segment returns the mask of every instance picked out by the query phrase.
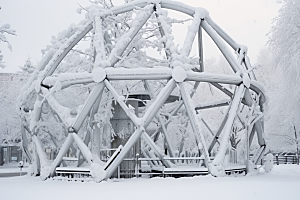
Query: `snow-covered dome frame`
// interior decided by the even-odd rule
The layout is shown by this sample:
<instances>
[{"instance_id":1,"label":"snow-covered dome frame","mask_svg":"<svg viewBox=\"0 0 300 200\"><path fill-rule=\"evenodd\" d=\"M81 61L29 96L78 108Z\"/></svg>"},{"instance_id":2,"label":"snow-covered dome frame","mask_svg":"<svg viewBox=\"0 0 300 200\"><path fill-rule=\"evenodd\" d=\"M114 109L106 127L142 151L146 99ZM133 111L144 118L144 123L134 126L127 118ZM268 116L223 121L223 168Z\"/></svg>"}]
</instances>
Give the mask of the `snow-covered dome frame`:
<instances>
[{"instance_id":1,"label":"snow-covered dome frame","mask_svg":"<svg viewBox=\"0 0 300 200\"><path fill-rule=\"evenodd\" d=\"M89 20L77 27L76 31L54 52L48 52L44 57L39 66L22 90L19 100L19 106L23 122L23 148L30 158L27 148L28 144L26 137L25 129L30 132L35 145L41 168L41 174L45 178L54 176L57 167L63 162L63 158L74 141L88 163L94 168L98 168L98 173L91 173L98 181L110 178L132 147L140 138L155 151L164 166L168 168L173 166L159 149L145 130L155 116L158 120L163 133L165 130L165 121L159 113L166 100L175 88L179 88L181 98L178 104L170 115L176 115L177 111L184 105L199 148L203 155L208 172L215 176L222 176L225 170L224 161L226 152L228 148L233 124L235 120L239 120L244 126L246 143L251 145L255 132L259 147L251 160L255 165L261 160L265 152L266 144L263 132L263 106L265 99L263 87L257 82L248 58L246 47L237 43L220 28L210 17L205 9L191 7L179 2L161 0L135 1L104 11L93 9L93 19ZM112 162L103 166L97 163L86 143L77 134L87 116L91 116L97 112L96 108L101 100L101 96L105 88L110 92L137 128ZM120 60L126 59L125 50L128 55L130 45L139 31L153 14L157 19L168 63L168 67L151 66L153 67L125 68L116 65ZM211 84L230 97L228 102L215 102L204 106L210 108L227 105L229 106L220 125L209 144L203 135L201 118L195 110L201 110L201 106L196 108L192 97L201 81ZM42 110L42 105L45 101L51 106L52 111L56 113L68 129L68 134L56 157L52 163L47 160L41 144L36 133ZM94 31L92 44L95 54L93 70L89 72L53 75L60 63L74 46L92 30ZM119 94L110 82L116 80L142 80L152 100L143 117L136 116L126 104L124 96ZM233 75L223 75L204 72L203 65L202 28L210 36L226 59L233 70ZM71 85L97 83L75 118L71 116L70 110L59 104L54 95L56 91L65 89ZM112 49L107 50L106 45L109 39L103 30L102 23L107 17L129 12L138 7L141 11L133 20L132 25L126 33L120 37ZM194 17L188 30L184 44L179 52L174 44L169 25L163 21L162 9L171 9ZM187 63L194 39L198 33L199 63L197 68ZM149 80L166 80L166 85L156 95ZM22 113L30 111L28 104L34 94L38 94L31 112L31 121L29 125ZM249 111L246 118L240 115L239 108L246 105ZM170 143L168 134L164 133L170 156L174 156ZM188 91L186 82L193 82L195 87L191 95ZM211 150L219 143L217 155L211 158ZM233 92L229 90L222 84L228 84L234 86Z\"/></svg>"}]
</instances>

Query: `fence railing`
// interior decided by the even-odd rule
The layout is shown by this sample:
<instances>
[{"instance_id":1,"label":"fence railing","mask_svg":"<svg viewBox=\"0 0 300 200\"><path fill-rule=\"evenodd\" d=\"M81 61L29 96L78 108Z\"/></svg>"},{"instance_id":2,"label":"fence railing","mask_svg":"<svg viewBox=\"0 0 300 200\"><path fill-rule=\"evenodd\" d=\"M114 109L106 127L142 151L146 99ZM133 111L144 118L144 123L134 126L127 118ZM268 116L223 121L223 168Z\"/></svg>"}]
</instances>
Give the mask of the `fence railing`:
<instances>
[{"instance_id":1,"label":"fence railing","mask_svg":"<svg viewBox=\"0 0 300 200\"><path fill-rule=\"evenodd\" d=\"M145 158L141 157L140 158L138 154L136 156L132 157L130 156L124 159L120 165L119 164L118 168L112 177L117 178L128 178L137 177L144 164L141 163L146 163L150 164L149 162L155 163L155 162L159 163L161 159L157 158ZM274 165L285 164L298 164L298 166L300 162L299 155L295 154L289 155L285 154L277 154L273 153L273 161ZM183 165L200 164L198 163L205 160L203 159L205 158L196 156L197 157L181 157L165 158L165 159L177 164L178 165ZM105 162L107 161L116 149L102 149L100 152L100 159ZM230 162L233 163L237 163L237 157L236 152L230 152L232 151L229 152L230 156ZM258 164L262 165L266 162L263 158ZM254 155L250 155L250 159L252 156Z\"/></svg>"},{"instance_id":2,"label":"fence railing","mask_svg":"<svg viewBox=\"0 0 300 200\"><path fill-rule=\"evenodd\" d=\"M275 154L273 158L273 160L274 164L278 164L276 165L283 164L298 164L299 166L299 155L295 154L297 155L281 155Z\"/></svg>"}]
</instances>

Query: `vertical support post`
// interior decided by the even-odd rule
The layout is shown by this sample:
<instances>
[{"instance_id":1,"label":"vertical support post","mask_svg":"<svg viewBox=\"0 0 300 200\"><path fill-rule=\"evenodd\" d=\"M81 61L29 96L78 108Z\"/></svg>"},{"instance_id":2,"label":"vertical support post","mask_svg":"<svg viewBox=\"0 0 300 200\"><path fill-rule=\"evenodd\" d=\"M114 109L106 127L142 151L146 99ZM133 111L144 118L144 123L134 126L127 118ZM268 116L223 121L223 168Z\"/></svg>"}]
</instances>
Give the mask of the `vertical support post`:
<instances>
[{"instance_id":1,"label":"vertical support post","mask_svg":"<svg viewBox=\"0 0 300 200\"><path fill-rule=\"evenodd\" d=\"M249 142L249 135L250 137L249 131L251 131L248 122L246 125L246 172L248 173L250 169L249 168L249 159L250 161L249 156L249 151L250 153L249 147L250 143Z\"/></svg>"},{"instance_id":2,"label":"vertical support post","mask_svg":"<svg viewBox=\"0 0 300 200\"><path fill-rule=\"evenodd\" d=\"M203 54L203 45L202 34L202 30L201 25L203 20L202 19L199 26L198 35L198 52L199 58L200 72L204 72Z\"/></svg>"},{"instance_id":3,"label":"vertical support post","mask_svg":"<svg viewBox=\"0 0 300 200\"><path fill-rule=\"evenodd\" d=\"M137 152L136 157L136 166L135 175L137 179L139 176L139 155Z\"/></svg>"}]
</instances>

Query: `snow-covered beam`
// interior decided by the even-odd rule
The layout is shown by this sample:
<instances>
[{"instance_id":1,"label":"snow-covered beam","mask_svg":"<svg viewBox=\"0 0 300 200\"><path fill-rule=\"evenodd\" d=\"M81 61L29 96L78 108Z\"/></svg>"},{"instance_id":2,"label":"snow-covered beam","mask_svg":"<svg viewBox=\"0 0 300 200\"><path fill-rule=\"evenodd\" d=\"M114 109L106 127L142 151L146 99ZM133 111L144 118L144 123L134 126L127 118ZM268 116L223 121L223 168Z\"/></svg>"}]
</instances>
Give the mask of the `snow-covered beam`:
<instances>
[{"instance_id":1,"label":"snow-covered beam","mask_svg":"<svg viewBox=\"0 0 300 200\"><path fill-rule=\"evenodd\" d=\"M160 2L161 8L165 8L181 12L186 14L190 16L193 16L195 12L195 8L185 4L181 2L175 1L165 1L165 0Z\"/></svg>"},{"instance_id":2,"label":"snow-covered beam","mask_svg":"<svg viewBox=\"0 0 300 200\"><path fill-rule=\"evenodd\" d=\"M167 144L167 148L169 152L170 156L170 157L174 157L175 154L174 153L171 143L171 141L168 134L166 129L165 126L164 122L160 114L160 112L158 112L157 115L156 115L159 122L161 126L163 134L166 140ZM151 99L154 99L154 91L153 93L152 88L150 84L147 80L144 81L145 85L144 83L145 88L149 93Z\"/></svg>"},{"instance_id":3,"label":"snow-covered beam","mask_svg":"<svg viewBox=\"0 0 300 200\"><path fill-rule=\"evenodd\" d=\"M209 17L208 17L205 19L210 26L227 42L234 50L235 51L241 46L233 39L220 27Z\"/></svg>"},{"instance_id":4,"label":"snow-covered beam","mask_svg":"<svg viewBox=\"0 0 300 200\"><path fill-rule=\"evenodd\" d=\"M218 89L231 98L233 98L233 93L226 88L222 86L222 85L218 83L211 82L209 83ZM251 106L252 105L252 101L248 101L247 100L248 100L248 96L247 95L247 99L245 98L242 99L242 103L248 106Z\"/></svg>"},{"instance_id":5,"label":"snow-covered beam","mask_svg":"<svg viewBox=\"0 0 300 200\"><path fill-rule=\"evenodd\" d=\"M101 62L105 60L106 58L106 54L104 40L104 33L102 25L103 21L104 20L100 17L101 16L96 14L94 17L93 26L94 26L95 34L94 32L93 44L96 55L96 57L94 63L94 68L97 67L103 67L99 65L102 63Z\"/></svg>"},{"instance_id":6,"label":"snow-covered beam","mask_svg":"<svg viewBox=\"0 0 300 200\"><path fill-rule=\"evenodd\" d=\"M107 172L107 178L110 178L113 173L116 169L117 167L122 161L126 155L137 141L144 130L141 125L139 119L132 113L131 113L126 105L120 97L115 90L107 80L104 81L108 89L110 90L117 101L129 117L137 127L136 131L135 131L127 142L122 150L113 163L108 167ZM150 123L160 108L164 103L176 86L175 82L172 78L167 84L160 92L160 93L152 104L148 109L142 119L144 128L145 127L147 127ZM152 142L151 138L150 139Z\"/></svg>"},{"instance_id":7,"label":"snow-covered beam","mask_svg":"<svg viewBox=\"0 0 300 200\"><path fill-rule=\"evenodd\" d=\"M43 88L42 87L42 91L49 104L51 107L59 117L65 125L66 127L70 127L73 123L75 119L70 113L70 109L69 108L62 105L57 101L53 93L49 92L47 89Z\"/></svg>"},{"instance_id":8,"label":"snow-covered beam","mask_svg":"<svg viewBox=\"0 0 300 200\"><path fill-rule=\"evenodd\" d=\"M196 114L196 113L193 101L188 94L186 89L184 83L180 82L178 84L180 88L181 97L182 97L184 104L186 108L187 113L189 117L191 124L196 140L198 147L199 151L201 148L203 151L206 162L206 166L209 168L210 159L206 144L205 139L202 133L201 126L200 122L198 121L198 117Z\"/></svg>"},{"instance_id":9,"label":"snow-covered beam","mask_svg":"<svg viewBox=\"0 0 300 200\"><path fill-rule=\"evenodd\" d=\"M174 37L172 34L172 29L171 25L167 23L168 18L165 15L160 5L156 5L157 20L158 20L160 30L163 34L162 40L165 48L166 53L170 56L167 57L169 62L173 61L177 59L178 59L178 51L177 47L174 42Z\"/></svg>"},{"instance_id":10,"label":"snow-covered beam","mask_svg":"<svg viewBox=\"0 0 300 200\"><path fill-rule=\"evenodd\" d=\"M53 57L47 65L43 71L43 73L41 77L39 78L40 82L46 77L52 75L55 70L60 63L63 59L74 46L91 30L93 26L92 27L92 22L88 21L85 25L81 25L78 29L64 44L60 46L58 51L57 51Z\"/></svg>"},{"instance_id":11,"label":"snow-covered beam","mask_svg":"<svg viewBox=\"0 0 300 200\"><path fill-rule=\"evenodd\" d=\"M260 95L259 104L261 108L261 111L263 111L263 106L266 101L265 92L265 91L262 85L256 81L255 80L251 80L250 83L250 89L254 91L256 94Z\"/></svg>"},{"instance_id":12,"label":"snow-covered beam","mask_svg":"<svg viewBox=\"0 0 300 200\"><path fill-rule=\"evenodd\" d=\"M138 1L133 1L120 6L117 6L111 9L109 12L103 13L103 16L107 16L112 14L115 15L116 15L131 11L137 7L141 7L142 8L151 3L156 4L160 4L162 8L165 8L181 12L191 16L193 16L195 12L195 8L185 4L181 2L176 1L162 0L164 1L150 0L136 0Z\"/></svg>"},{"instance_id":13,"label":"snow-covered beam","mask_svg":"<svg viewBox=\"0 0 300 200\"><path fill-rule=\"evenodd\" d=\"M60 150L59 151L59 152L51 166L49 173L49 174L52 178L55 174L56 167L58 167L61 163L63 159L63 158L66 154L68 151L74 140L71 134L68 134L68 135L63 144Z\"/></svg>"},{"instance_id":14,"label":"snow-covered beam","mask_svg":"<svg viewBox=\"0 0 300 200\"><path fill-rule=\"evenodd\" d=\"M252 81L253 80L257 80L255 75L253 71L253 67L251 65L249 57L246 55L245 54L244 63L248 71L250 70L249 74Z\"/></svg>"},{"instance_id":15,"label":"snow-covered beam","mask_svg":"<svg viewBox=\"0 0 300 200\"><path fill-rule=\"evenodd\" d=\"M42 179L44 180L48 178L49 174L48 176L48 170L47 172L49 165L49 163L46 155L38 138L37 135L33 135L33 140L36 148L36 152L37 152L40 163L41 169L40 169L41 174L40 174Z\"/></svg>"},{"instance_id":16,"label":"snow-covered beam","mask_svg":"<svg viewBox=\"0 0 300 200\"><path fill-rule=\"evenodd\" d=\"M72 125L72 127L77 134L81 126L84 121L84 120L92 108L94 104L98 98L102 94L104 87L104 83L102 82L97 84L89 96L80 113L78 113L74 122Z\"/></svg>"},{"instance_id":17,"label":"snow-covered beam","mask_svg":"<svg viewBox=\"0 0 300 200\"><path fill-rule=\"evenodd\" d=\"M166 41L163 40L162 43L164 47L167 60L169 60L170 56L171 56L170 53L169 49L167 49ZM160 21L158 20L158 25L160 33L160 34L162 38L165 37L166 34L165 33L164 29L163 29ZM155 15L157 19L158 19L159 16L156 12Z\"/></svg>"},{"instance_id":18,"label":"snow-covered beam","mask_svg":"<svg viewBox=\"0 0 300 200\"><path fill-rule=\"evenodd\" d=\"M203 37L201 25L202 21L201 19L201 21L198 32L198 54L199 58L200 72L204 72L204 66L203 51L203 42L202 35Z\"/></svg>"},{"instance_id":19,"label":"snow-covered beam","mask_svg":"<svg viewBox=\"0 0 300 200\"><path fill-rule=\"evenodd\" d=\"M149 5L150 1L131 1L133 2L129 2L123 5L113 7L110 11L108 11L102 15L104 16L108 16L112 14L115 15L123 14L123 13L131 11L137 7L143 8L144 7L148 5Z\"/></svg>"},{"instance_id":20,"label":"snow-covered beam","mask_svg":"<svg viewBox=\"0 0 300 200\"><path fill-rule=\"evenodd\" d=\"M244 95L245 89L245 87L242 83L236 90L236 92L232 101L228 114L228 118L226 122L222 131L222 136L219 148L219 150L215 158L211 164L211 167L212 171L210 171L213 175L218 176L223 175L224 173L224 168L223 164L230 136L231 129L239 107L239 105Z\"/></svg>"},{"instance_id":21,"label":"snow-covered beam","mask_svg":"<svg viewBox=\"0 0 300 200\"><path fill-rule=\"evenodd\" d=\"M36 147L37 153L38 154L41 165L42 166L44 166L48 164L48 162L45 152L44 152L41 144L39 140L36 135L33 135L33 140Z\"/></svg>"},{"instance_id":22,"label":"snow-covered beam","mask_svg":"<svg viewBox=\"0 0 300 200\"><path fill-rule=\"evenodd\" d=\"M122 149L119 154L106 170L107 173L106 178L107 179L111 177L117 168L121 163L133 146L137 142L141 135L144 130L143 127L139 126L131 136Z\"/></svg>"},{"instance_id":23,"label":"snow-covered beam","mask_svg":"<svg viewBox=\"0 0 300 200\"><path fill-rule=\"evenodd\" d=\"M160 92L159 94L154 101L149 107L144 115L142 119L144 123L144 127L147 127L151 122L154 117L155 117L159 110L165 102L176 86L176 83L172 78L167 84Z\"/></svg>"},{"instance_id":24,"label":"snow-covered beam","mask_svg":"<svg viewBox=\"0 0 300 200\"><path fill-rule=\"evenodd\" d=\"M143 141L147 143L151 148L152 149L153 149L155 153L159 158L161 161L165 166L165 167L170 168L171 166L169 162L164 159L164 155L159 151L161 151L156 145L151 138L145 131L144 133L143 131L142 136Z\"/></svg>"},{"instance_id":25,"label":"snow-covered beam","mask_svg":"<svg viewBox=\"0 0 300 200\"><path fill-rule=\"evenodd\" d=\"M205 72L202 73L190 71L186 71L187 78L184 80L189 81L207 82L214 83L231 84L238 85L243 82L243 80L240 76L234 75L230 75L216 74Z\"/></svg>"},{"instance_id":26,"label":"snow-covered beam","mask_svg":"<svg viewBox=\"0 0 300 200\"><path fill-rule=\"evenodd\" d=\"M22 145L23 148L27 148L28 146L28 139L26 135L25 127L21 121L21 131Z\"/></svg>"},{"instance_id":27,"label":"snow-covered beam","mask_svg":"<svg viewBox=\"0 0 300 200\"><path fill-rule=\"evenodd\" d=\"M232 68L234 72L238 72L242 73L246 70L242 68L242 67L238 62L231 52L227 47L223 40L220 37L217 33L206 21L207 20L203 20L201 26L202 24L203 29L205 30L215 43L226 59Z\"/></svg>"},{"instance_id":28,"label":"snow-covered beam","mask_svg":"<svg viewBox=\"0 0 300 200\"><path fill-rule=\"evenodd\" d=\"M264 130L263 123L261 120L258 120L254 125L254 127L256 131L257 135L258 143L260 146L266 145L265 138L264 140L263 133Z\"/></svg>"},{"instance_id":29,"label":"snow-covered beam","mask_svg":"<svg viewBox=\"0 0 300 200\"><path fill-rule=\"evenodd\" d=\"M42 84L46 87L50 88L54 87L58 87L62 89L64 89L72 85L79 84L83 84L95 82L93 80L92 73L84 72L80 73L67 73L59 74L58 76L54 77L49 76L45 78Z\"/></svg>"},{"instance_id":30,"label":"snow-covered beam","mask_svg":"<svg viewBox=\"0 0 300 200\"><path fill-rule=\"evenodd\" d=\"M82 153L89 164L92 164L93 162L93 156L89 149L76 133L68 133L71 134L75 142Z\"/></svg>"},{"instance_id":31,"label":"snow-covered beam","mask_svg":"<svg viewBox=\"0 0 300 200\"><path fill-rule=\"evenodd\" d=\"M65 81L62 83L62 88L60 89L65 89L73 85L84 84L93 83L94 81L92 78L92 77L88 78L79 79L75 80Z\"/></svg>"},{"instance_id":32,"label":"snow-covered beam","mask_svg":"<svg viewBox=\"0 0 300 200\"><path fill-rule=\"evenodd\" d=\"M215 136L213 132L207 123L202 117L201 120L205 126L209 131L213 137ZM217 141L218 143L220 142L218 141Z\"/></svg>"},{"instance_id":33,"label":"snow-covered beam","mask_svg":"<svg viewBox=\"0 0 300 200\"><path fill-rule=\"evenodd\" d=\"M95 146L95 150L96 154L100 157L101 139L100 135L101 133L101 128L94 119L95 114L98 112L100 104L102 98L102 94L100 94L98 98L94 104L94 105L91 111L90 112L90 116L88 125L92 131L93 134L95 139L96 144ZM84 142L87 147L90 140L87 140L85 136L84 141ZM91 133L88 134L91 135Z\"/></svg>"},{"instance_id":34,"label":"snow-covered beam","mask_svg":"<svg viewBox=\"0 0 300 200\"><path fill-rule=\"evenodd\" d=\"M180 101L178 104L173 110L170 114L170 116L173 116L177 114L177 113L184 104L183 101ZM194 94L195 94L197 89L200 84L200 82L195 82L193 90L190 95L191 99L192 98ZM155 132L154 134L150 137L155 138L157 134L161 131L162 131L162 126L161 123ZM164 126L165 125L166 128L168 125L172 120L172 118L170 118L165 122Z\"/></svg>"},{"instance_id":35,"label":"snow-covered beam","mask_svg":"<svg viewBox=\"0 0 300 200\"><path fill-rule=\"evenodd\" d=\"M201 9L196 9L195 12L193 20L191 25L188 26L188 31L182 47L180 51L180 55L183 56L189 56L190 52L192 48L193 43L196 35L199 30L201 21L205 16L207 11L205 9L205 11Z\"/></svg>"},{"instance_id":36,"label":"snow-covered beam","mask_svg":"<svg viewBox=\"0 0 300 200\"><path fill-rule=\"evenodd\" d=\"M216 143L220 144L219 139L219 137L225 125L228 118L228 116L229 108L228 108L224 116L223 117L222 121L212 141L208 149L209 154L211 154L211 152L214 147L214 146Z\"/></svg>"},{"instance_id":37,"label":"snow-covered beam","mask_svg":"<svg viewBox=\"0 0 300 200\"><path fill-rule=\"evenodd\" d=\"M21 122L21 132L22 144L22 148L25 155L28 159L31 164L32 161L32 157L28 149L28 139L26 135L25 125Z\"/></svg>"},{"instance_id":38,"label":"snow-covered beam","mask_svg":"<svg viewBox=\"0 0 300 200\"><path fill-rule=\"evenodd\" d=\"M117 63L127 47L132 41L139 31L147 21L150 17L154 11L154 5L147 5L146 7L145 5L144 11L140 12L135 18L133 21L132 26L129 30L129 31L124 34L118 41L115 46L115 48L113 48L107 60L109 62L110 66L114 66ZM106 67L108 66L103 66Z\"/></svg>"},{"instance_id":39,"label":"snow-covered beam","mask_svg":"<svg viewBox=\"0 0 300 200\"><path fill-rule=\"evenodd\" d=\"M115 99L119 104L122 108L126 114L132 121L135 125L137 127L138 127L142 124L139 123L141 123L139 119L135 114L131 112L127 105L125 103L125 98L122 96L120 96L108 80L104 80L104 82L108 90L111 92Z\"/></svg>"},{"instance_id":40,"label":"snow-covered beam","mask_svg":"<svg viewBox=\"0 0 300 200\"><path fill-rule=\"evenodd\" d=\"M91 140L91 131L88 129L87 128L86 134L84 138L83 142L87 147L88 145ZM78 161L77 165L78 167L82 165L84 163L85 157L84 159L83 155L81 151L78 156Z\"/></svg>"},{"instance_id":41,"label":"snow-covered beam","mask_svg":"<svg viewBox=\"0 0 300 200\"><path fill-rule=\"evenodd\" d=\"M212 108L226 106L230 104L231 100L225 99L223 99L221 100L207 103L197 104L195 106L195 110L199 110Z\"/></svg>"},{"instance_id":42,"label":"snow-covered beam","mask_svg":"<svg viewBox=\"0 0 300 200\"><path fill-rule=\"evenodd\" d=\"M231 98L233 97L233 93L226 88L222 86L222 85L218 83L211 82L209 83L218 89Z\"/></svg>"},{"instance_id":43,"label":"snow-covered beam","mask_svg":"<svg viewBox=\"0 0 300 200\"><path fill-rule=\"evenodd\" d=\"M142 69L138 68L134 69L120 68L105 68L104 70L94 71L94 76L98 76L107 77L108 80L164 80L162 79L169 80L172 76L172 69L165 67L161 67L159 68L144 68ZM61 74L57 77L47 77L42 83L49 88L55 87L53 86L58 85L63 89L73 85L80 84L86 84L95 82L93 79L93 73L83 72L85 73L75 73Z\"/></svg>"},{"instance_id":44,"label":"snow-covered beam","mask_svg":"<svg viewBox=\"0 0 300 200\"><path fill-rule=\"evenodd\" d=\"M42 103L43 97L42 98L41 94L38 94L36 102L35 101L32 117L30 123L30 130L35 134L37 134L36 130L36 126L39 121L40 121L42 111L43 101Z\"/></svg>"},{"instance_id":45,"label":"snow-covered beam","mask_svg":"<svg viewBox=\"0 0 300 200\"><path fill-rule=\"evenodd\" d=\"M118 68L107 68L105 69L106 75L108 80L151 80L170 79L172 76L172 69L164 67L160 68L138 68L134 69Z\"/></svg>"}]
</instances>

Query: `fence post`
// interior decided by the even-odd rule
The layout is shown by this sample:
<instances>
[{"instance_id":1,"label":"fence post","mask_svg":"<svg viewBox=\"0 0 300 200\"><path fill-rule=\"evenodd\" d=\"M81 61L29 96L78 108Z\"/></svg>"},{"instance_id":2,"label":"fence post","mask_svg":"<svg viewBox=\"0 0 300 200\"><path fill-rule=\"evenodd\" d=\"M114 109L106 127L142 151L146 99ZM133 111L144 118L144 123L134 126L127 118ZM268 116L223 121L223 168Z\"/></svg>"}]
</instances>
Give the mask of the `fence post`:
<instances>
[{"instance_id":1,"label":"fence post","mask_svg":"<svg viewBox=\"0 0 300 200\"><path fill-rule=\"evenodd\" d=\"M138 163L139 158L139 154L137 152L136 157L136 174L135 174L138 179L139 173L139 161Z\"/></svg>"},{"instance_id":2,"label":"fence post","mask_svg":"<svg viewBox=\"0 0 300 200\"><path fill-rule=\"evenodd\" d=\"M278 154L275 155L277 164L278 166L279 164Z\"/></svg>"}]
</instances>

